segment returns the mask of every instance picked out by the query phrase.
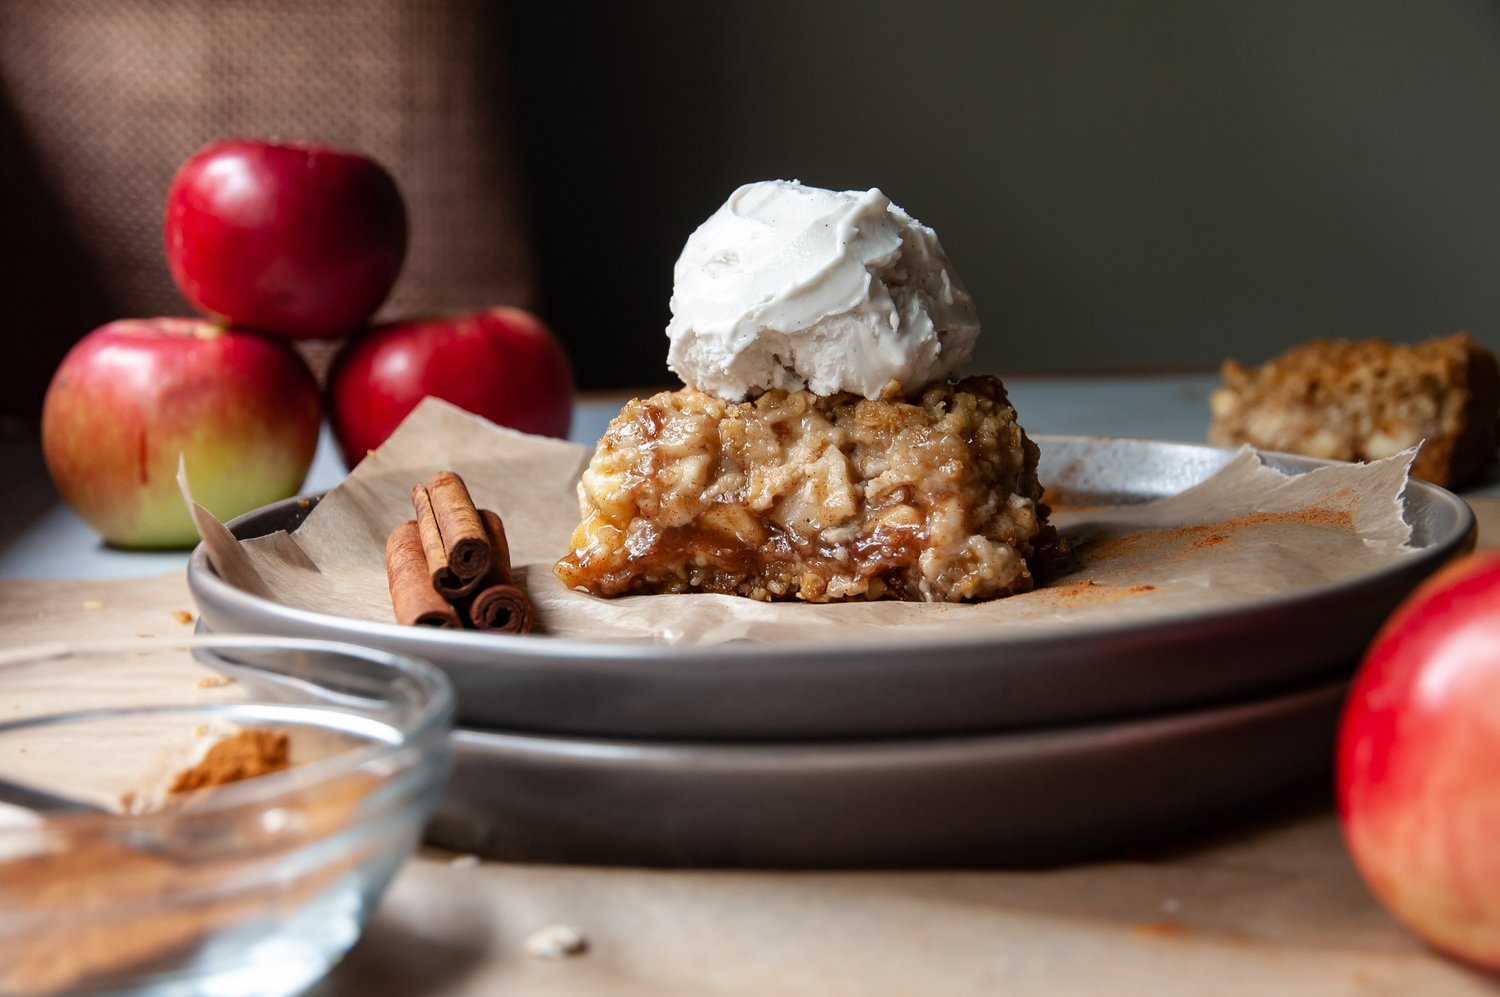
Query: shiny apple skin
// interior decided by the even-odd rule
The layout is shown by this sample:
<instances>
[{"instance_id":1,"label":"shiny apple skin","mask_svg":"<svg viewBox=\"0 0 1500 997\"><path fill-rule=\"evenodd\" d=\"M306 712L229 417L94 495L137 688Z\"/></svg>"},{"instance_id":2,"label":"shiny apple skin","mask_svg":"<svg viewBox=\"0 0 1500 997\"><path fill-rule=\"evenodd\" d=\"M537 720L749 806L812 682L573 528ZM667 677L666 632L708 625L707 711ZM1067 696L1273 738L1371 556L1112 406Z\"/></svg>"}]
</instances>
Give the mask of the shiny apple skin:
<instances>
[{"instance_id":1,"label":"shiny apple skin","mask_svg":"<svg viewBox=\"0 0 1500 997\"><path fill-rule=\"evenodd\" d=\"M164 231L167 262L179 290L193 307L220 323L302 339L338 339L366 322L385 301L401 269L407 248L408 229L405 205L393 177L370 157L314 144L232 140L212 144L196 152L178 169L166 197Z\"/></svg>"},{"instance_id":2,"label":"shiny apple skin","mask_svg":"<svg viewBox=\"0 0 1500 997\"><path fill-rule=\"evenodd\" d=\"M43 403L42 440L46 465L60 493L73 509L112 545L143 548L181 548L193 545L198 538L175 479L181 452L195 499L222 520L297 493L313 459L321 422L320 396L312 373L287 342L253 333L226 331L198 319L160 318L116 321L91 332L68 353L54 375Z\"/></svg>"},{"instance_id":3,"label":"shiny apple skin","mask_svg":"<svg viewBox=\"0 0 1500 997\"><path fill-rule=\"evenodd\" d=\"M499 424L527 433L566 438L571 427L574 397L572 373L566 353L554 335L535 315L517 308L501 307L477 313L402 322L373 327L344 345L329 375L328 404L331 427L349 468L382 443L425 396L436 396Z\"/></svg>"},{"instance_id":4,"label":"shiny apple skin","mask_svg":"<svg viewBox=\"0 0 1500 997\"><path fill-rule=\"evenodd\" d=\"M1340 729L1337 764L1337 799L1345 837L1355 864L1377 897L1396 917L1435 948L1492 971L1500 970L1500 550L1462 557L1425 582L1392 615L1368 649L1346 703Z\"/></svg>"}]
</instances>

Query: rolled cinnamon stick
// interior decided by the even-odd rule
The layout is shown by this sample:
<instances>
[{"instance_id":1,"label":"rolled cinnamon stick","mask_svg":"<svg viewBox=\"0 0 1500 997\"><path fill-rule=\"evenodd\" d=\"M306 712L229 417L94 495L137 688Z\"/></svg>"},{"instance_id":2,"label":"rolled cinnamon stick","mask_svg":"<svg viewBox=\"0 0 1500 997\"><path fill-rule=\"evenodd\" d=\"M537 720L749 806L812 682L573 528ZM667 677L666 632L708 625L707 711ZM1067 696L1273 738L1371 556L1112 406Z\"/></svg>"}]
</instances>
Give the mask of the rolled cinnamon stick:
<instances>
[{"instance_id":1,"label":"rolled cinnamon stick","mask_svg":"<svg viewBox=\"0 0 1500 997\"><path fill-rule=\"evenodd\" d=\"M398 624L457 629L463 626L458 612L433 586L416 521L408 519L389 535L386 554L388 582L395 616Z\"/></svg>"},{"instance_id":2,"label":"rolled cinnamon stick","mask_svg":"<svg viewBox=\"0 0 1500 997\"><path fill-rule=\"evenodd\" d=\"M491 564L479 590L464 608L469 622L477 629L493 632L523 634L530 632L534 624L535 608L526 593L514 584L508 543L501 518L497 513L487 509L480 512L491 550Z\"/></svg>"},{"instance_id":3,"label":"rolled cinnamon stick","mask_svg":"<svg viewBox=\"0 0 1500 997\"><path fill-rule=\"evenodd\" d=\"M467 595L479 585L490 565L490 545L477 510L462 479L452 471L441 471L431 476L426 483L413 488L412 497L420 539L433 587L446 598L452 600Z\"/></svg>"}]
</instances>

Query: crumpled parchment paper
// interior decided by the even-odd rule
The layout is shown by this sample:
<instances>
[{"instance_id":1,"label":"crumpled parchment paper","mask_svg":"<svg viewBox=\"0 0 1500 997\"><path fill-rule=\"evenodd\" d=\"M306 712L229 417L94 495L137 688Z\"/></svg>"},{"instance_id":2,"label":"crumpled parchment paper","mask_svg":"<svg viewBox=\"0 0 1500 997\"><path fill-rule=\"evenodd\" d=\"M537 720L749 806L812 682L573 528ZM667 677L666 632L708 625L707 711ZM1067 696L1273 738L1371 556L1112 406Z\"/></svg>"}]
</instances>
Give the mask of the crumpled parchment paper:
<instances>
[{"instance_id":1,"label":"crumpled parchment paper","mask_svg":"<svg viewBox=\"0 0 1500 997\"><path fill-rule=\"evenodd\" d=\"M435 470L451 469L463 476L477 504L503 516L518 580L537 604L539 637L709 643L734 639L854 641L925 628L949 637L963 632L992 633L998 628L1083 626L1228 606L1362 575L1410 555L1409 527L1402 517L1402 496L1415 450L1366 465L1332 466L1291 476L1270 467L1247 447L1215 476L1177 495L1141 504L1054 509L1053 521L1074 548L1074 557L1035 592L979 604L861 603L838 604L770 603L719 595L655 595L605 599L566 588L551 572L579 519L575 486L592 453L587 447L508 431L434 398L420 404L391 438L326 495L297 530L238 542L201 507L194 512L218 573L240 588L295 607L374 621L393 621L385 573L384 544L393 526L412 516L410 490Z\"/></svg>"}]
</instances>

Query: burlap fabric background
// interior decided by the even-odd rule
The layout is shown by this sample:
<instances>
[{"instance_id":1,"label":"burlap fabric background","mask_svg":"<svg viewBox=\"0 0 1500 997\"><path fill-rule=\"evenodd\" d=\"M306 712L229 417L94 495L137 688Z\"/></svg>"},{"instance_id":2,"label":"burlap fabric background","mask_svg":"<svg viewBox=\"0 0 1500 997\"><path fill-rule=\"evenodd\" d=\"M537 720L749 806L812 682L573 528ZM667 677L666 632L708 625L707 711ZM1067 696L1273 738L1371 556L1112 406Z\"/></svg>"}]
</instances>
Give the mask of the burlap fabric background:
<instances>
[{"instance_id":1,"label":"burlap fabric background","mask_svg":"<svg viewBox=\"0 0 1500 997\"><path fill-rule=\"evenodd\" d=\"M0 0L0 223L7 249L0 286L7 318L0 339L13 362L0 364L0 416L33 414L51 371L69 345L94 325L114 317L186 313L167 272L160 241L163 200L175 168L190 152L218 136L301 137L371 152L394 173L408 201L412 240L406 267L383 314L532 302L533 275L511 119L512 103L498 7L480 0L228 0Z\"/></svg>"}]
</instances>

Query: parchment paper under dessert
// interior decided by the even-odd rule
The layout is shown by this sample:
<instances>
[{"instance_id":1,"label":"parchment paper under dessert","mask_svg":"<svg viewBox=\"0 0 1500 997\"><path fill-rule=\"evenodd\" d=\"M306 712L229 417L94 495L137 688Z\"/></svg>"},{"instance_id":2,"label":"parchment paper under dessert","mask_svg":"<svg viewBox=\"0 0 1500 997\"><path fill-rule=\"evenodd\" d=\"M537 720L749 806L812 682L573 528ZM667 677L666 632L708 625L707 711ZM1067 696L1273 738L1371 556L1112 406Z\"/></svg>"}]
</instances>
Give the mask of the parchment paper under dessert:
<instances>
[{"instance_id":1,"label":"parchment paper under dessert","mask_svg":"<svg viewBox=\"0 0 1500 997\"><path fill-rule=\"evenodd\" d=\"M434 398L422 403L390 439L325 496L296 531L238 542L202 508L194 509L216 570L233 585L293 607L375 621L393 622L385 573L384 546L392 527L412 516L410 489L437 469L454 469L465 479L477 504L503 515L518 580L537 604L539 634L526 639L564 638L687 642L890 639L892 633L991 634L1011 628L1077 626L1198 611L1301 590L1368 573L1410 555L1409 527L1401 515L1401 500L1414 450L1368 465L1333 466L1291 476L1264 465L1247 447L1214 477L1175 496L1142 504L1054 509L1053 521L1076 550L1064 572L1033 592L980 604L872 603L827 604L769 603L718 595L653 595L606 599L568 589L551 573L579 519L575 485L592 454L587 447L508 431Z\"/></svg>"}]
</instances>

